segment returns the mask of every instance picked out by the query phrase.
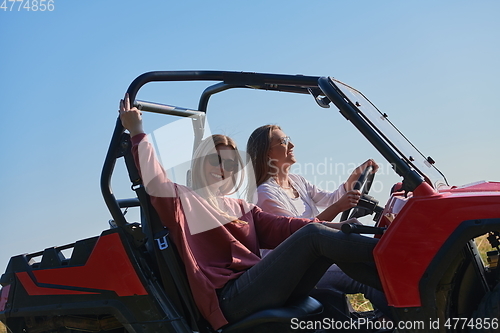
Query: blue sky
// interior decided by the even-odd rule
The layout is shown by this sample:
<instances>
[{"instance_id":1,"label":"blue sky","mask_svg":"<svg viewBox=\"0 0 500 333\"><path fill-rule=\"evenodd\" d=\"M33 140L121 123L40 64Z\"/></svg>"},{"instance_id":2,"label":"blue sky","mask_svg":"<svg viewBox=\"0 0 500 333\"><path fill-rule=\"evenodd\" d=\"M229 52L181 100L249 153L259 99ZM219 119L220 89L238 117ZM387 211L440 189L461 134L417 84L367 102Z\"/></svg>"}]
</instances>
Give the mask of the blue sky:
<instances>
[{"instance_id":1,"label":"blue sky","mask_svg":"<svg viewBox=\"0 0 500 333\"><path fill-rule=\"evenodd\" d=\"M142 73L154 70L225 70L332 76L359 89L393 121L424 154L432 156L451 184L460 185L480 180L500 180L499 120L500 108L497 102L500 50L500 2L492 0L466 1L395 0L267 1L98 1L54 0L54 11L27 11L16 3L12 11L0 9L0 95L3 107L0 136L2 142L0 212L0 270L4 270L10 256L35 251L97 235L105 228L110 217L101 197L99 185L100 172L117 115L118 103L132 80ZM346 165L360 163L371 157L384 164L382 159L337 111L317 108L311 97L259 92L233 91L213 98L209 106L209 124L212 130L233 136L243 149L247 137L255 127L268 123L278 123L294 141L300 165L341 162ZM204 85L203 84L153 85L144 90L144 99L193 108ZM379 176L379 198L387 198L388 188L399 179L387 170ZM346 173L325 175L304 170L305 176L319 184L345 179ZM145 119L148 132L160 128L171 120L152 117ZM113 180L117 190L125 192L128 187L127 178Z\"/></svg>"}]
</instances>

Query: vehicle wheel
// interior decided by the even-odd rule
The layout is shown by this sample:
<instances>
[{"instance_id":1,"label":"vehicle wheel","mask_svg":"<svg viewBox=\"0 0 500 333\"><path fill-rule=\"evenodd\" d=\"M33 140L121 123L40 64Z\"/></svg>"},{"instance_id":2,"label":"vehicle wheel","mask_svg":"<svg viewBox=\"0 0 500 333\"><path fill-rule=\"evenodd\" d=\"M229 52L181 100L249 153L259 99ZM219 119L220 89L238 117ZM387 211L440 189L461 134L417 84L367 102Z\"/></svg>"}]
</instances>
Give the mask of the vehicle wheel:
<instances>
[{"instance_id":1,"label":"vehicle wheel","mask_svg":"<svg viewBox=\"0 0 500 333\"><path fill-rule=\"evenodd\" d=\"M499 332L500 326L500 284L499 282L494 289L486 294L481 301L473 315L474 322L478 324L475 325L476 328L470 331L476 333L488 333ZM482 328L479 328L479 323L482 323ZM486 328L484 327L489 326Z\"/></svg>"}]
</instances>

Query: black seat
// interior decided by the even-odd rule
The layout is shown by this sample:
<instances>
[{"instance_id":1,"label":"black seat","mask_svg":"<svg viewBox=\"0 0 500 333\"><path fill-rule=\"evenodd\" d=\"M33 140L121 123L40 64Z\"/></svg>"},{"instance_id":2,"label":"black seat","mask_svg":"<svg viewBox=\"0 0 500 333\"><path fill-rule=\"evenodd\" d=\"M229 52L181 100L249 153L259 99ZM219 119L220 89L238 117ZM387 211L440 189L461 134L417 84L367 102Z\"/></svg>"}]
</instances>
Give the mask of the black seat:
<instances>
[{"instance_id":1,"label":"black seat","mask_svg":"<svg viewBox=\"0 0 500 333\"><path fill-rule=\"evenodd\" d=\"M321 314L323 310L322 304L312 297L307 297L301 300L282 307L263 310L250 315L242 320L235 323L232 323L223 328L222 333L226 333L241 332L247 330L255 330L262 333L265 329L269 331L276 332L278 327L290 329L292 319L297 318L303 320L306 318Z\"/></svg>"}]
</instances>

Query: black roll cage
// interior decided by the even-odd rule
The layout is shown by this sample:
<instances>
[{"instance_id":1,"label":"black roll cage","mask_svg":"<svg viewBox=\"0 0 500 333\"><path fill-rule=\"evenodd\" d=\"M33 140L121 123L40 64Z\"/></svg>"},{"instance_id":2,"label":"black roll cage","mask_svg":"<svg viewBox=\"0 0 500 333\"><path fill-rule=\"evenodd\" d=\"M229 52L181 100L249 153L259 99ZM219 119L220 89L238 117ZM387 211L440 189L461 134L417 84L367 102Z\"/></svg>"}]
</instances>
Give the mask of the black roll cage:
<instances>
[{"instance_id":1,"label":"black roll cage","mask_svg":"<svg viewBox=\"0 0 500 333\"><path fill-rule=\"evenodd\" d=\"M401 158L359 114L355 105L350 102L328 77L296 75L268 74L248 72L214 71L156 71L141 74L130 84L127 90L131 101L145 111L156 112L188 117L194 113L205 114L210 97L215 94L229 89L244 88L306 94L311 94L320 107L329 107L330 101L334 103L345 118L351 122L394 167L397 174L403 177L403 183L407 191L412 191L425 180ZM203 92L199 100L198 110L195 111L147 102L136 101L136 96L141 87L150 82L161 82L163 81L216 81L217 83L206 88ZM128 224L120 208L140 205L137 201L126 199L126 201L116 199L111 188L111 178L117 158L123 156L122 137L124 129L118 117L104 163L101 175L100 185L104 200L116 224L120 227L124 227Z\"/></svg>"}]
</instances>

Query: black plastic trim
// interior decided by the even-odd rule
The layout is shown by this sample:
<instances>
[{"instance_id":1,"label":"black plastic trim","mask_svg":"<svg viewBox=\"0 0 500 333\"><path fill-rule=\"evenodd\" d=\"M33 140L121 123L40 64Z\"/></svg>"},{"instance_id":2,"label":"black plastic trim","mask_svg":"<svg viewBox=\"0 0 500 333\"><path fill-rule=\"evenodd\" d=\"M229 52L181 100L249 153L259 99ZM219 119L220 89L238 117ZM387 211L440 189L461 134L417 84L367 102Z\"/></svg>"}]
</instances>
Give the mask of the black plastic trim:
<instances>
[{"instance_id":1,"label":"black plastic trim","mask_svg":"<svg viewBox=\"0 0 500 333\"><path fill-rule=\"evenodd\" d=\"M467 242L472 239L491 231L500 231L500 218L486 219L467 220L462 222L447 239L426 270L420 282L419 287L421 295L422 306L426 307L431 306L435 306L435 293L436 287L451 262L460 250L466 246ZM485 293L489 290L483 275L482 277ZM482 275L483 273L477 272Z\"/></svg>"}]
</instances>

